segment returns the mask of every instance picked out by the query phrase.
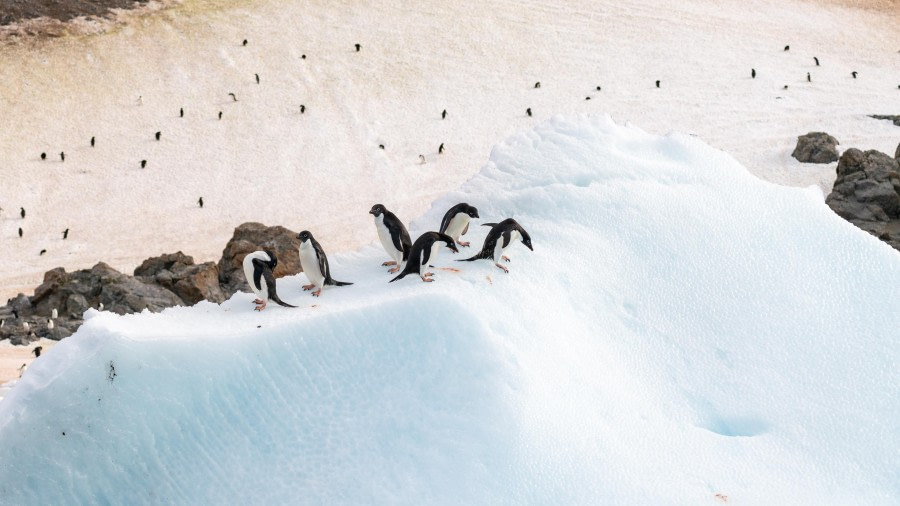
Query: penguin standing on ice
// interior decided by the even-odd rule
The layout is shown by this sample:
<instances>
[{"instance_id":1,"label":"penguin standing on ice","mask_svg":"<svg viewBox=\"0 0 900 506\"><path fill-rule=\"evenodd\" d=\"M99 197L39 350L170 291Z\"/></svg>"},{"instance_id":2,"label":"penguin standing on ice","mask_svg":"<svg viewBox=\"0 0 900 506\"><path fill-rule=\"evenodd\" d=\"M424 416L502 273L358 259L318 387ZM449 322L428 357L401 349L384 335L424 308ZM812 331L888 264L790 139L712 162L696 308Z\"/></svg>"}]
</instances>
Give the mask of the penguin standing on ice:
<instances>
[{"instance_id":1,"label":"penguin standing on ice","mask_svg":"<svg viewBox=\"0 0 900 506\"><path fill-rule=\"evenodd\" d=\"M432 282L433 273L429 272L422 273L423 267L428 265L434 246L438 246L443 243L454 252L458 252L453 239L448 235L436 232L426 232L415 241L411 248L408 261L406 263L401 273L390 281L391 282L401 279L409 274L415 273L419 275L423 282Z\"/></svg>"},{"instance_id":2,"label":"penguin standing on ice","mask_svg":"<svg viewBox=\"0 0 900 506\"><path fill-rule=\"evenodd\" d=\"M243 262L243 268L245 276L251 288L258 298L252 302L257 305L255 311L262 311L266 306L270 299L274 301L278 304L285 307L296 307L282 301L278 296L276 292L276 281L274 277L273 272L277 265L277 259L271 250L255 251L245 256Z\"/></svg>"},{"instance_id":3,"label":"penguin standing on ice","mask_svg":"<svg viewBox=\"0 0 900 506\"><path fill-rule=\"evenodd\" d=\"M300 241L299 256L302 269L311 283L307 285L303 285L303 290L311 290L317 288L311 295L319 297L324 286L344 286L351 285L353 283L337 281L331 277L330 270L326 254L320 244L314 238L309 231L303 231L297 236Z\"/></svg>"},{"instance_id":4,"label":"penguin standing on ice","mask_svg":"<svg viewBox=\"0 0 900 506\"><path fill-rule=\"evenodd\" d=\"M402 222L393 213L389 211L381 204L375 204L371 209L369 213L374 215L374 220L377 232L382 245L393 261L388 261L381 264L384 266L396 265L396 267L389 270L389 273L396 273L402 268L402 264L407 261L412 244L408 231Z\"/></svg>"},{"instance_id":5,"label":"penguin standing on ice","mask_svg":"<svg viewBox=\"0 0 900 506\"><path fill-rule=\"evenodd\" d=\"M478 219L479 215L476 208L466 203L460 203L448 209L443 218L440 227L439 232L447 235L454 239L460 246L466 247L471 246L469 242L460 241L459 238L467 232L469 227L469 223L472 218Z\"/></svg>"},{"instance_id":6,"label":"penguin standing on ice","mask_svg":"<svg viewBox=\"0 0 900 506\"><path fill-rule=\"evenodd\" d=\"M499 223L487 223L482 225L492 227L485 239L481 252L470 258L457 261L473 261L479 259L493 259L496 266L508 274L508 268L501 264L499 260L511 261L503 253L510 248L516 240L520 240L527 247L533 251L531 240L529 235L516 220L509 218Z\"/></svg>"}]
</instances>

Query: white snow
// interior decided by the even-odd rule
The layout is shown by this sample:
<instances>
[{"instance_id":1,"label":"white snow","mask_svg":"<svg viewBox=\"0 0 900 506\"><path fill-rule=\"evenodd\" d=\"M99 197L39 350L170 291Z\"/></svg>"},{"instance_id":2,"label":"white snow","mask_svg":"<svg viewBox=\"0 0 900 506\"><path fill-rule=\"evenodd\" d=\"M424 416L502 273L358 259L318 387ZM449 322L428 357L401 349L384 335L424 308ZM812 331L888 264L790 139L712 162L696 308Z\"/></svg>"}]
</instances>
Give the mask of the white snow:
<instances>
[{"instance_id":1,"label":"white snow","mask_svg":"<svg viewBox=\"0 0 900 506\"><path fill-rule=\"evenodd\" d=\"M661 135L673 131L696 135L733 156L755 175L775 183L830 190L835 166L800 165L789 156L798 135L821 129L839 138L842 147L875 148L892 154L900 135L889 122L869 119L866 114L895 114L900 103L900 33L895 2L876 10L799 0L571 1L556 3L534 1L377 2L260 0L190 0L97 36L66 36L46 41L0 46L0 110L3 116L0 155L0 297L29 294L51 267L86 268L101 260L127 273L149 256L181 250L199 261L217 260L234 227L246 221L313 229L337 251L351 251L372 241L369 207L379 201L407 221L422 214L435 198L455 189L479 169L494 143L560 113L603 113Z\"/></svg>"},{"instance_id":2,"label":"white snow","mask_svg":"<svg viewBox=\"0 0 900 506\"><path fill-rule=\"evenodd\" d=\"M900 281L900 254L833 214L817 190L782 187L757 179L729 155L685 134L658 136L600 115L555 116L498 144L476 177L440 198L410 226L413 237L438 225L445 209L463 200L477 207L481 218L469 229L473 246L459 255L442 253L440 262L461 272L437 270L434 284L408 278L389 285L381 248L373 242L357 252L329 255L334 276L355 285L326 288L319 300L300 290L304 275L279 279L278 293L300 309L273 307L254 313L251 294L241 293L219 306L209 303L126 317L89 310L87 324L33 364L0 407L0 498L12 504L122 503L259 504L285 503L348 504L701 504L726 498L735 504L895 504L899 501L900 379L896 294ZM515 217L532 236L535 252L513 246L507 275L488 262L451 262L478 249L487 229L479 223Z\"/></svg>"}]
</instances>

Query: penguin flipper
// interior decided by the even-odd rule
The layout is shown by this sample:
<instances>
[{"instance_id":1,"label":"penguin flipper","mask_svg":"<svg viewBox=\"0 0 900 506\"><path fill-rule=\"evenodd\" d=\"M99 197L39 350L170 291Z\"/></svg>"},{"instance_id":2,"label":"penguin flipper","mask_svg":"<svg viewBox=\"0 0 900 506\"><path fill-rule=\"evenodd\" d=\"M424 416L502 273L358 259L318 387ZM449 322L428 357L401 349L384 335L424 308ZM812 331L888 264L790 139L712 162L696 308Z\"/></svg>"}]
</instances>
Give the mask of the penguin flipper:
<instances>
[{"instance_id":1,"label":"penguin flipper","mask_svg":"<svg viewBox=\"0 0 900 506\"><path fill-rule=\"evenodd\" d=\"M278 297L276 293L273 292L270 297L271 300L284 307L292 308L296 308L298 306L291 305L284 302Z\"/></svg>"},{"instance_id":2,"label":"penguin flipper","mask_svg":"<svg viewBox=\"0 0 900 506\"><path fill-rule=\"evenodd\" d=\"M390 283L403 278L409 273L405 270L402 272L397 276L389 281L389 283Z\"/></svg>"},{"instance_id":3,"label":"penguin flipper","mask_svg":"<svg viewBox=\"0 0 900 506\"><path fill-rule=\"evenodd\" d=\"M282 306L294 308L295 306L286 303L281 300L277 294L276 289L276 281L272 271L266 264L266 268L262 269L262 275L266 282L269 293L269 299Z\"/></svg>"}]
</instances>

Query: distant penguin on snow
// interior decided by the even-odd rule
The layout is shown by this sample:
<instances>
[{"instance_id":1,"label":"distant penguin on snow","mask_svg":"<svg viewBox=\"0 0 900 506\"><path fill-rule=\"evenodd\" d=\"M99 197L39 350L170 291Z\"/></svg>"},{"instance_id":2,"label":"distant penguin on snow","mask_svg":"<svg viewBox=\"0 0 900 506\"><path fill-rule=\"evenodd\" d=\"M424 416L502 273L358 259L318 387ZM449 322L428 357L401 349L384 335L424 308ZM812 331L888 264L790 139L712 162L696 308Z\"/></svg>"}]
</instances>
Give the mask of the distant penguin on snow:
<instances>
[{"instance_id":1,"label":"distant penguin on snow","mask_svg":"<svg viewBox=\"0 0 900 506\"><path fill-rule=\"evenodd\" d=\"M320 244L315 239L309 231L303 231L297 236L300 241L299 254L300 261L303 272L312 283L302 286L303 290L311 290L317 288L311 294L317 297L321 295L322 289L326 286L343 286L352 285L352 283L339 281L334 280L331 276L330 269L326 254Z\"/></svg>"},{"instance_id":2,"label":"distant penguin on snow","mask_svg":"<svg viewBox=\"0 0 900 506\"><path fill-rule=\"evenodd\" d=\"M400 274L389 281L392 282L403 278L409 274L415 273L419 275L423 282L432 282L433 273L429 272L422 272L423 268L429 264L434 247L442 243L455 252L458 252L453 239L450 236L436 232L427 232L419 237L411 247L409 258Z\"/></svg>"},{"instance_id":3,"label":"distant penguin on snow","mask_svg":"<svg viewBox=\"0 0 900 506\"><path fill-rule=\"evenodd\" d=\"M751 78L754 78L754 80L756 76L756 72L755 69L752 68L751 71Z\"/></svg>"},{"instance_id":4,"label":"distant penguin on snow","mask_svg":"<svg viewBox=\"0 0 900 506\"><path fill-rule=\"evenodd\" d=\"M529 235L516 220L509 218L499 223L487 223L482 225L492 227L485 239L485 241L481 251L473 257L457 261L473 261L479 259L492 259L497 267L508 273L508 268L500 263L501 260L510 261L504 254L506 250L510 248L515 241L520 240L527 247L533 251L531 240Z\"/></svg>"},{"instance_id":5,"label":"distant penguin on snow","mask_svg":"<svg viewBox=\"0 0 900 506\"><path fill-rule=\"evenodd\" d=\"M282 301L278 296L276 290L276 281L274 277L273 272L277 265L277 259L271 250L255 251L245 256L243 262L243 268L245 276L251 288L257 297L253 302L257 305L255 311L263 311L270 299L274 301L278 304L285 307L296 307Z\"/></svg>"},{"instance_id":6,"label":"distant penguin on snow","mask_svg":"<svg viewBox=\"0 0 900 506\"><path fill-rule=\"evenodd\" d=\"M389 273L396 273L402 268L402 264L407 261L412 244L409 234L402 221L389 211L381 204L375 204L371 209L369 213L373 215L376 229L381 243L387 253L394 260L385 262L381 265L386 266L396 265L395 268L389 270Z\"/></svg>"}]
</instances>

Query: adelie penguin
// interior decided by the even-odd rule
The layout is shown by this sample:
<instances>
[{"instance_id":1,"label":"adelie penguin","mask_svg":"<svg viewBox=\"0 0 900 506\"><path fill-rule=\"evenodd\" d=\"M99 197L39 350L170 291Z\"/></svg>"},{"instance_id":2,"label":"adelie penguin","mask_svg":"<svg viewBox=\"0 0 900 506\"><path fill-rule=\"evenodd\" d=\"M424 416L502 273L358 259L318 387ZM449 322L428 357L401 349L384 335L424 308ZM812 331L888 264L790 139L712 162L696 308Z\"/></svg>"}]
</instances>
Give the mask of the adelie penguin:
<instances>
[{"instance_id":1,"label":"adelie penguin","mask_svg":"<svg viewBox=\"0 0 900 506\"><path fill-rule=\"evenodd\" d=\"M259 84L260 84L260 80L258 72L257 74L255 74L256 83Z\"/></svg>"},{"instance_id":2,"label":"adelie penguin","mask_svg":"<svg viewBox=\"0 0 900 506\"><path fill-rule=\"evenodd\" d=\"M444 244L454 252L458 252L453 239L450 236L436 232L427 232L419 237L411 247L409 258L400 274L389 281L392 282L403 278L407 275L414 273L418 274L423 282L432 282L433 273L429 272L422 272L432 258L432 252L435 246L440 246L440 242Z\"/></svg>"},{"instance_id":3,"label":"adelie penguin","mask_svg":"<svg viewBox=\"0 0 900 506\"><path fill-rule=\"evenodd\" d=\"M69 232L69 228L68 228L63 231L63 240L66 240Z\"/></svg>"},{"instance_id":4,"label":"adelie penguin","mask_svg":"<svg viewBox=\"0 0 900 506\"><path fill-rule=\"evenodd\" d=\"M204 201L202 197L202 195L198 200L199 207L202 209L204 205Z\"/></svg>"},{"instance_id":5,"label":"adelie penguin","mask_svg":"<svg viewBox=\"0 0 900 506\"><path fill-rule=\"evenodd\" d=\"M815 62L816 67L817 66L821 66L820 65L818 58L814 56L813 58Z\"/></svg>"},{"instance_id":6,"label":"adelie penguin","mask_svg":"<svg viewBox=\"0 0 900 506\"><path fill-rule=\"evenodd\" d=\"M531 108L527 108L526 111L527 116L531 117L532 116L532 112Z\"/></svg>"},{"instance_id":7,"label":"adelie penguin","mask_svg":"<svg viewBox=\"0 0 900 506\"><path fill-rule=\"evenodd\" d=\"M501 259L509 263L509 258L504 255L505 251L511 247L515 241L520 240L527 247L533 251L531 240L529 235L516 220L509 218L499 223L487 223L482 225L492 227L485 239L485 241L481 251L473 257L457 261L472 261L480 259L492 259L497 267L508 273L509 269L500 263Z\"/></svg>"},{"instance_id":8,"label":"adelie penguin","mask_svg":"<svg viewBox=\"0 0 900 506\"><path fill-rule=\"evenodd\" d=\"M90 140L90 146L93 147L95 146L95 137L92 136Z\"/></svg>"},{"instance_id":9,"label":"adelie penguin","mask_svg":"<svg viewBox=\"0 0 900 506\"><path fill-rule=\"evenodd\" d=\"M534 84L534 88L537 89L541 88L541 83L539 81Z\"/></svg>"},{"instance_id":10,"label":"adelie penguin","mask_svg":"<svg viewBox=\"0 0 900 506\"><path fill-rule=\"evenodd\" d=\"M375 204L371 209L369 213L373 215L376 229L381 243L385 250L392 259L392 261L383 262L382 266L387 266L396 265L396 267L389 270L389 273L397 273L402 267L403 263L407 261L412 244L408 231L402 222L393 213L389 211L381 204Z\"/></svg>"},{"instance_id":11,"label":"adelie penguin","mask_svg":"<svg viewBox=\"0 0 900 506\"><path fill-rule=\"evenodd\" d=\"M467 233L471 219L479 219L478 209L466 203L459 203L448 210L443 217L439 230L440 233L448 235L462 247L467 247L471 244L458 239Z\"/></svg>"},{"instance_id":12,"label":"adelie penguin","mask_svg":"<svg viewBox=\"0 0 900 506\"><path fill-rule=\"evenodd\" d=\"M233 93L228 93L229 96L231 96L234 102L238 101L235 94Z\"/></svg>"},{"instance_id":13,"label":"adelie penguin","mask_svg":"<svg viewBox=\"0 0 900 506\"><path fill-rule=\"evenodd\" d=\"M660 80L656 80L655 83L656 88L660 88Z\"/></svg>"},{"instance_id":14,"label":"adelie penguin","mask_svg":"<svg viewBox=\"0 0 900 506\"><path fill-rule=\"evenodd\" d=\"M357 43L357 44L354 45L357 53L358 52L361 50L361 45Z\"/></svg>"},{"instance_id":15,"label":"adelie penguin","mask_svg":"<svg viewBox=\"0 0 900 506\"><path fill-rule=\"evenodd\" d=\"M446 119L447 115L447 111L448 110L444 109L441 114L442 118L442 119Z\"/></svg>"},{"instance_id":16,"label":"adelie penguin","mask_svg":"<svg viewBox=\"0 0 900 506\"><path fill-rule=\"evenodd\" d=\"M26 212L24 208L25 207L20 207L20 214L22 219L24 219L26 216Z\"/></svg>"},{"instance_id":17,"label":"adelie penguin","mask_svg":"<svg viewBox=\"0 0 900 506\"><path fill-rule=\"evenodd\" d=\"M809 72L808 72L806 76L807 82L811 82L811 76Z\"/></svg>"},{"instance_id":18,"label":"adelie penguin","mask_svg":"<svg viewBox=\"0 0 900 506\"><path fill-rule=\"evenodd\" d=\"M439 147L438 152L439 154L443 154L444 150L444 143L441 143Z\"/></svg>"},{"instance_id":19,"label":"adelie penguin","mask_svg":"<svg viewBox=\"0 0 900 506\"><path fill-rule=\"evenodd\" d=\"M854 71L850 73L855 80L857 78L858 72Z\"/></svg>"},{"instance_id":20,"label":"adelie penguin","mask_svg":"<svg viewBox=\"0 0 900 506\"><path fill-rule=\"evenodd\" d=\"M161 139L161 131L157 131L155 134L155 140L158 141Z\"/></svg>"},{"instance_id":21,"label":"adelie penguin","mask_svg":"<svg viewBox=\"0 0 900 506\"><path fill-rule=\"evenodd\" d=\"M286 307L296 307L282 301L278 296L276 290L276 282L273 272L277 265L277 259L272 251L267 250L253 252L245 256L243 262L243 269L247 281L257 298L253 301L256 311L261 311L265 309L270 299L280 305Z\"/></svg>"},{"instance_id":22,"label":"adelie penguin","mask_svg":"<svg viewBox=\"0 0 900 506\"><path fill-rule=\"evenodd\" d=\"M479 215L476 208L465 203L459 203L448 210L442 219L439 232L452 238L460 246L467 247L471 244L460 240L461 236L467 233L471 219L478 219ZM437 257L442 245L436 242L431 252L431 261L433 262Z\"/></svg>"},{"instance_id":23,"label":"adelie penguin","mask_svg":"<svg viewBox=\"0 0 900 506\"><path fill-rule=\"evenodd\" d=\"M309 231L303 231L297 236L300 241L299 254L300 261L303 272L307 277L311 283L307 285L303 285L303 290L311 290L317 288L311 294L317 297L321 295L322 289L326 286L345 286L352 285L352 283L339 281L334 280L331 276L330 269L326 254L320 244L315 239Z\"/></svg>"},{"instance_id":24,"label":"adelie penguin","mask_svg":"<svg viewBox=\"0 0 900 506\"><path fill-rule=\"evenodd\" d=\"M756 76L756 72L755 69L752 68L751 71L751 78L754 78L754 80Z\"/></svg>"}]
</instances>

